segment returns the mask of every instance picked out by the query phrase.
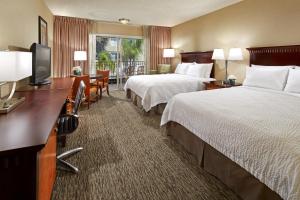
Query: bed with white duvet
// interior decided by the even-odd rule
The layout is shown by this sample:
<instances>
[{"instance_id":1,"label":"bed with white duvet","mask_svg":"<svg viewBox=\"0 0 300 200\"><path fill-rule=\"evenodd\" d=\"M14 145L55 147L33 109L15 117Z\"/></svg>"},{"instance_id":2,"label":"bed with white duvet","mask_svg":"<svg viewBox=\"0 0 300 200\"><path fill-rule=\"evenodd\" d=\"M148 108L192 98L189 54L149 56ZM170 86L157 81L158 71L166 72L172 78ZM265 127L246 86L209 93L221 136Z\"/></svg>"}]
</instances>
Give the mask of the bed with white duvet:
<instances>
[{"instance_id":1,"label":"bed with white duvet","mask_svg":"<svg viewBox=\"0 0 300 200\"><path fill-rule=\"evenodd\" d=\"M169 99L170 99L175 95L180 93L184 93L198 91L203 90L204 86L203 82L215 80L211 78L200 78L182 74L175 74L144 75L134 76L128 79L124 87L125 91L129 89L132 91L142 99L142 105L145 111L149 111L153 107L159 104L163 103L167 103Z\"/></svg>"},{"instance_id":2,"label":"bed with white duvet","mask_svg":"<svg viewBox=\"0 0 300 200\"><path fill-rule=\"evenodd\" d=\"M213 63L206 64L188 63L182 63L177 66L175 73L167 74L145 75L131 76L126 82L124 88L125 92L129 90L133 92L141 98L141 103L145 111L149 111L153 107L159 104L166 103L175 95L181 93L185 93L203 90L204 86L203 82L206 82L216 80L212 78L209 78L212 70Z\"/></svg>"},{"instance_id":3,"label":"bed with white duvet","mask_svg":"<svg viewBox=\"0 0 300 200\"><path fill-rule=\"evenodd\" d=\"M179 94L173 97L167 105L162 116L161 125L164 125L169 122L176 122L183 126L205 142L249 172L251 174L278 194L284 199L293 200L300 199L300 69L286 69L281 71L277 68L268 68L267 72L262 68L257 68L253 67L247 75L244 86L231 88L196 92L185 94Z\"/></svg>"}]
</instances>

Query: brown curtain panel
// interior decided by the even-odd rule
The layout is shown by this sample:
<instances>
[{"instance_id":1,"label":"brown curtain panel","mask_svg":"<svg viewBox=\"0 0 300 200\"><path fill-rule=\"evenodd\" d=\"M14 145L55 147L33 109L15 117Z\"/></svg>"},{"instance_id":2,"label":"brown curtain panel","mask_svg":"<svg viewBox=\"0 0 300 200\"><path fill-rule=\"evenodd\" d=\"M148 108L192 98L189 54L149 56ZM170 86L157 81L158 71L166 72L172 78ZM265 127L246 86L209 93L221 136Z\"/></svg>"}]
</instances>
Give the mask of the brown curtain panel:
<instances>
[{"instance_id":1,"label":"brown curtain panel","mask_svg":"<svg viewBox=\"0 0 300 200\"><path fill-rule=\"evenodd\" d=\"M158 64L170 64L171 61L170 58L163 58L163 49L172 47L171 46L171 28L169 27L163 27L153 26L149 28L150 50L150 70L157 70L158 66Z\"/></svg>"},{"instance_id":2,"label":"brown curtain panel","mask_svg":"<svg viewBox=\"0 0 300 200\"><path fill-rule=\"evenodd\" d=\"M89 70L88 64L88 60L86 61L74 61L74 51L86 51L88 58L89 34L89 29L91 22L90 20L84 19L75 18L58 16L54 16L54 28L53 61L54 62L53 67L54 71L53 72L54 77L67 77L71 75L72 67L80 65L82 68L84 74L88 74Z\"/></svg>"}]
</instances>

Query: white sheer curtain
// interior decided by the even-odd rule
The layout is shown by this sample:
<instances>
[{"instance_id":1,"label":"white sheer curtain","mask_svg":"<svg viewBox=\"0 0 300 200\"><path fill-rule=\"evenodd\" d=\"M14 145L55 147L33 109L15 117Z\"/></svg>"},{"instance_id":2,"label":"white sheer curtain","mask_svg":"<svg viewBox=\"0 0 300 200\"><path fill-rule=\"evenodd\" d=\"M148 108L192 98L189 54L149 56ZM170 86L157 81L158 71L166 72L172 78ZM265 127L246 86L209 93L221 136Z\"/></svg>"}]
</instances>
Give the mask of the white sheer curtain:
<instances>
[{"instance_id":1,"label":"white sheer curtain","mask_svg":"<svg viewBox=\"0 0 300 200\"><path fill-rule=\"evenodd\" d=\"M89 65L90 69L89 67L90 74L96 74L96 35L94 34L90 34L89 37L89 53L90 51L89 58Z\"/></svg>"}]
</instances>

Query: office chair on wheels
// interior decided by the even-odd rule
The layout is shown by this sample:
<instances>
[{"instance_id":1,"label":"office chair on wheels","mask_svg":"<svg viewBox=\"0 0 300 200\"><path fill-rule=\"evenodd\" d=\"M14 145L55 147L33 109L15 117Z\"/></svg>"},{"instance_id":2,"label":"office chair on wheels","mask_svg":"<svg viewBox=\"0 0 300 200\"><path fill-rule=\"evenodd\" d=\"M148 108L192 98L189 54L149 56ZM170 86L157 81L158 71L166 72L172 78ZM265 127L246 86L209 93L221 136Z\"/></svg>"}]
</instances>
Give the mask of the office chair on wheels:
<instances>
[{"instance_id":1,"label":"office chair on wheels","mask_svg":"<svg viewBox=\"0 0 300 200\"><path fill-rule=\"evenodd\" d=\"M74 105L72 111L70 114L64 114L67 112L63 111L58 120L57 131L57 133L58 137L63 136L65 136L72 133L77 129L79 122L77 113L81 103L84 97L85 85L83 81L80 81L76 96L74 103L73 101ZM65 152L57 156L57 160L58 164L66 170L74 173L78 173L79 169L66 161L64 159L74 155L75 154L79 152L84 149L81 147L79 147Z\"/></svg>"}]
</instances>

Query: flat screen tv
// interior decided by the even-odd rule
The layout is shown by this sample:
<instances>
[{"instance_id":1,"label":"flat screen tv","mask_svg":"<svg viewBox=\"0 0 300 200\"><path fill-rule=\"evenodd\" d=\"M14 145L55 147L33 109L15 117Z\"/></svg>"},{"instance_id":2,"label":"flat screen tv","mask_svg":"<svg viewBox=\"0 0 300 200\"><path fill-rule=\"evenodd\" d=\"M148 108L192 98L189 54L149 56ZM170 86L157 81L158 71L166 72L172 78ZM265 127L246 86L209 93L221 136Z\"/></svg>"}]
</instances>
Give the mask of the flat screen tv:
<instances>
[{"instance_id":1,"label":"flat screen tv","mask_svg":"<svg viewBox=\"0 0 300 200\"><path fill-rule=\"evenodd\" d=\"M34 85L40 85L49 84L50 82L48 78L51 76L51 48L50 48L46 46L34 43L30 46L30 50L32 53L32 71L31 84Z\"/></svg>"}]
</instances>

